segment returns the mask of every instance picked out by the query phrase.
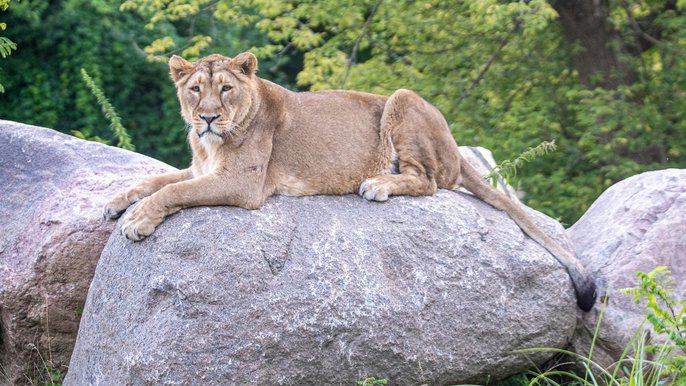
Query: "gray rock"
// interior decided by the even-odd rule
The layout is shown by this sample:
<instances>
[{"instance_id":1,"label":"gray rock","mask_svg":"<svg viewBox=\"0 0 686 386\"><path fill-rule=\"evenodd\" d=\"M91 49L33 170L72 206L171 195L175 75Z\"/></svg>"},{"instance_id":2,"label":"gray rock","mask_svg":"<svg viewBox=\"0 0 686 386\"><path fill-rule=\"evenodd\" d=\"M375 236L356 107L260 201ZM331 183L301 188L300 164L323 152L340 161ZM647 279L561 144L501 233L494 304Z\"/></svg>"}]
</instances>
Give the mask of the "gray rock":
<instances>
[{"instance_id":1,"label":"gray rock","mask_svg":"<svg viewBox=\"0 0 686 386\"><path fill-rule=\"evenodd\" d=\"M547 252L524 234L505 214L467 194L440 190L434 197L393 197L386 203L369 202L356 196L271 197L261 209L250 211L233 207L204 207L185 209L165 220L151 236L139 243L129 242L115 230L102 254L89 294L65 385L294 385L351 384L367 376L386 378L398 385L492 382L547 360L550 354L540 353L526 357L512 350L531 347L565 347L574 329L577 312L575 294L565 269ZM557 222L532 211L538 222L564 243L564 232Z\"/></svg>"},{"instance_id":2,"label":"gray rock","mask_svg":"<svg viewBox=\"0 0 686 386\"><path fill-rule=\"evenodd\" d=\"M69 361L76 337L80 314L97 261L114 225L102 220L101 208L114 193L148 174L158 173L170 167L144 156L65 135L52 130L0 120L0 217L2 221L0 236L0 384L29 384L49 367L64 370Z\"/></svg>"},{"instance_id":3,"label":"gray rock","mask_svg":"<svg viewBox=\"0 0 686 386\"><path fill-rule=\"evenodd\" d=\"M677 297L686 298L686 170L670 169L640 174L613 185L598 198L580 220L569 229L568 234L572 240L578 255L590 271L595 273L601 292L610 295L593 355L593 359L606 366L615 362L629 343L630 337L639 327L645 314L631 299L630 295L625 294L619 290L637 285L635 273L639 271L648 272L659 266L667 266L672 272ZM596 305L595 311L584 315L575 335L574 346L577 352L582 353L588 350L599 315L600 305ZM659 341L659 337L653 334L654 340Z\"/></svg>"}]
</instances>

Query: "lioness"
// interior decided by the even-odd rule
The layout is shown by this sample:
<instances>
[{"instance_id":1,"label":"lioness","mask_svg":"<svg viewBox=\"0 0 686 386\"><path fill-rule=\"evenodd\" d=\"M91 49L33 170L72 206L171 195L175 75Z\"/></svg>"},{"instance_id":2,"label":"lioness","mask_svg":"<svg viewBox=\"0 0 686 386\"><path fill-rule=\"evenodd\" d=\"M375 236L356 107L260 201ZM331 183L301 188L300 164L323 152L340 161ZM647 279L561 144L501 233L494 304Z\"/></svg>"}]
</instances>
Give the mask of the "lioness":
<instances>
[{"instance_id":1,"label":"lioness","mask_svg":"<svg viewBox=\"0 0 686 386\"><path fill-rule=\"evenodd\" d=\"M247 51L233 58L214 54L192 63L174 55L169 62L171 76L175 84L183 118L189 126L188 138L192 151L192 163L190 168L153 177L126 191L119 193L104 209L105 219L116 219L133 203L140 201L123 219L122 232L129 240L140 240L152 233L165 217L183 208L206 205L231 205L249 209L259 208L270 195L279 194L291 196L356 193L368 200L385 201L392 195L432 195L438 188L453 189L460 184L484 201L505 212L533 239L550 251L569 272L575 287L579 308L589 311L595 302L595 283L577 259L538 228L520 206L492 187L462 158L442 113L411 91L400 89L389 97L350 91L293 92L256 76L257 58Z\"/></svg>"}]
</instances>

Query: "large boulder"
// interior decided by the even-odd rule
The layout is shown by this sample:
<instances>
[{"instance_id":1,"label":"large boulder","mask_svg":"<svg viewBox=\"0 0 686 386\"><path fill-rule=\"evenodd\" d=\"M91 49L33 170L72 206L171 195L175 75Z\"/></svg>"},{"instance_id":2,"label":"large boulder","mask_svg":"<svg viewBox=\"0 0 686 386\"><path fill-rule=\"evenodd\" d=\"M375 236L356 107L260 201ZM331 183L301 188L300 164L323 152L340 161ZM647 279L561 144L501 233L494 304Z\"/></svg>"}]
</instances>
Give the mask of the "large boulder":
<instances>
[{"instance_id":1,"label":"large boulder","mask_svg":"<svg viewBox=\"0 0 686 386\"><path fill-rule=\"evenodd\" d=\"M593 354L594 360L606 366L615 362L629 344L631 336L640 326L645 315L642 309L632 301L631 297L619 290L636 285L636 271L648 272L659 266L666 266L671 270L675 285L675 294L683 298L686 293L686 170L669 169L639 174L615 184L601 195L578 222L568 230L579 257L590 271L597 277L601 292L608 295L608 303L604 314ZM584 315L573 341L576 351L582 353L588 349L600 314L601 305L597 304L595 311ZM653 339L660 338L653 333Z\"/></svg>"},{"instance_id":2,"label":"large boulder","mask_svg":"<svg viewBox=\"0 0 686 386\"><path fill-rule=\"evenodd\" d=\"M80 315L98 259L114 225L103 220L101 208L114 193L144 176L166 170L170 167L146 157L93 142L85 141L47 129L0 120L0 217L3 221L0 236L0 384L29 384L38 381L45 371L52 369L64 371L69 361L76 337Z\"/></svg>"},{"instance_id":3,"label":"large boulder","mask_svg":"<svg viewBox=\"0 0 686 386\"><path fill-rule=\"evenodd\" d=\"M575 327L577 311L574 293L568 274L555 258L528 237L503 213L467 194L441 190L432 197L393 197L386 203L369 202L356 196L271 197L261 209L251 211L233 207L202 207L183 210L165 220L151 236L140 242L130 242L115 230L102 254L89 293L65 385L155 384L202 385L256 384L267 385L351 384L367 376L386 378L396 385L439 385L466 382L491 382L548 360L550 353L517 354L513 350L534 347L565 347ZM552 236L566 243L561 225L532 210L532 215Z\"/></svg>"}]
</instances>

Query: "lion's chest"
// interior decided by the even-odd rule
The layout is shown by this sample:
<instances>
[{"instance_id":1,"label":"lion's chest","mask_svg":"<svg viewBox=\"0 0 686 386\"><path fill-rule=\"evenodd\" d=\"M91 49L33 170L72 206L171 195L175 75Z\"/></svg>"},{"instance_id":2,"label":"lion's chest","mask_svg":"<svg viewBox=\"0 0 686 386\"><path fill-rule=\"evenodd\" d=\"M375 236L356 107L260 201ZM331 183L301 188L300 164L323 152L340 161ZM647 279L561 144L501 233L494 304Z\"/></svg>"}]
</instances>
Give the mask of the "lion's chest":
<instances>
[{"instance_id":1,"label":"lion's chest","mask_svg":"<svg viewBox=\"0 0 686 386\"><path fill-rule=\"evenodd\" d=\"M216 173L221 167L220 157L216 156L216 152L206 152L195 159L193 165L193 171L194 177Z\"/></svg>"}]
</instances>

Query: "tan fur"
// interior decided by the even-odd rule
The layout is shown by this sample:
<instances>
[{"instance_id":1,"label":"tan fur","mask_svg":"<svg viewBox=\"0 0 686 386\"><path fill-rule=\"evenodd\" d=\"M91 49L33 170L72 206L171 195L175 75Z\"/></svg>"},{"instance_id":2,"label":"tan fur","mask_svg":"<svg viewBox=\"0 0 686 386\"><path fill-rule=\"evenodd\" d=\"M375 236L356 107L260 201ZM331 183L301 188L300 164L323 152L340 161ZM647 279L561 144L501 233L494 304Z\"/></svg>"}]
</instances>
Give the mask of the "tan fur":
<instances>
[{"instance_id":1,"label":"tan fur","mask_svg":"<svg viewBox=\"0 0 686 386\"><path fill-rule=\"evenodd\" d=\"M330 91L295 93L256 76L257 60L251 53L243 53L232 59L214 54L192 64L175 55L170 61L171 76L175 83L183 117L189 126L188 138L193 154L192 164L188 169L151 178L128 191L119 193L105 209L105 218L116 218L135 202L141 200L124 218L122 232L128 239L139 240L149 235L165 217L183 208L204 205L231 205L251 209L259 208L270 195L358 194L369 200L384 201L391 195L432 195L438 188L452 189L461 183L478 197L509 214L524 231L547 249L567 268L574 282L581 308L590 309L594 300L594 284L577 259L538 228L518 205L486 183L461 157L443 116L437 109L411 91L399 89L389 97L350 91ZM394 167L400 174L391 173Z\"/></svg>"}]
</instances>

